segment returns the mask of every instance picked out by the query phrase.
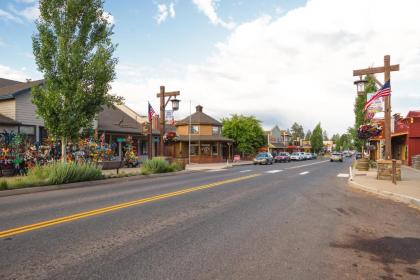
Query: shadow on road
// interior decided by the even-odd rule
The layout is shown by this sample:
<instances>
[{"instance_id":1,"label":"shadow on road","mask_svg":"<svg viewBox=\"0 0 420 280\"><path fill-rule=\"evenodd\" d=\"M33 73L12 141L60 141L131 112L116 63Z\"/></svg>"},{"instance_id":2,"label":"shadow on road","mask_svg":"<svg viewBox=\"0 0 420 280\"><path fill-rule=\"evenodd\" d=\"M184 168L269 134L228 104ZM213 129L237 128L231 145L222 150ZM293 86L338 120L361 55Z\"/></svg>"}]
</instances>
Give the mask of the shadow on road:
<instances>
[{"instance_id":1,"label":"shadow on road","mask_svg":"<svg viewBox=\"0 0 420 280\"><path fill-rule=\"evenodd\" d=\"M331 243L330 246L334 248L349 249L357 250L359 251L368 253L372 255L371 261L379 262L384 265L384 271L388 274L380 277L386 280L396 279L393 276L394 272L391 266L395 264L414 265L418 263L420 259L420 239L407 237L403 238L388 237L384 237L377 239L361 239L357 236L353 236L353 241L347 244ZM413 267L406 267L405 272L411 275L420 275L420 271Z\"/></svg>"}]
</instances>

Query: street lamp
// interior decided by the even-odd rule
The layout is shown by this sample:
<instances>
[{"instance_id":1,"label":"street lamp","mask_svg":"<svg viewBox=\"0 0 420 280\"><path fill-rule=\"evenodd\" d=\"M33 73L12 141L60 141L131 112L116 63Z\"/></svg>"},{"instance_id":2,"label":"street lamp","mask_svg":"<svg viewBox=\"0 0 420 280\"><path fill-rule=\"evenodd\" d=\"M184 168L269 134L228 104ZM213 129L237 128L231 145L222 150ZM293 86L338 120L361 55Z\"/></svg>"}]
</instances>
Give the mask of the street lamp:
<instances>
[{"instance_id":1,"label":"street lamp","mask_svg":"<svg viewBox=\"0 0 420 280\"><path fill-rule=\"evenodd\" d=\"M172 99L171 98L172 106L173 111L177 111L179 108L179 104L180 100L175 97Z\"/></svg>"},{"instance_id":2,"label":"street lamp","mask_svg":"<svg viewBox=\"0 0 420 280\"><path fill-rule=\"evenodd\" d=\"M355 84L357 88L357 92L359 96L362 96L364 94L365 90L365 86L368 82L367 80L362 78L362 76L359 76L359 80L355 81L354 84Z\"/></svg>"}]
</instances>

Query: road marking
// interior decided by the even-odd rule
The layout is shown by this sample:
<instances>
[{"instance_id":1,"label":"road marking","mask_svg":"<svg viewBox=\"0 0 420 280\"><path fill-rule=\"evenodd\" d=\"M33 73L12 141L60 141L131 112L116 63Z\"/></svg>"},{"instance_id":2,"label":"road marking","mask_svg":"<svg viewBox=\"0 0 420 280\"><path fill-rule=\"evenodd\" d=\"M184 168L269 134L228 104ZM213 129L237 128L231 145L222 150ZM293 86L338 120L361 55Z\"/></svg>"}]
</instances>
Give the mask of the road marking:
<instances>
[{"instance_id":1,"label":"road marking","mask_svg":"<svg viewBox=\"0 0 420 280\"><path fill-rule=\"evenodd\" d=\"M307 171L299 173L299 175L305 175L309 173L310 172Z\"/></svg>"},{"instance_id":2,"label":"road marking","mask_svg":"<svg viewBox=\"0 0 420 280\"><path fill-rule=\"evenodd\" d=\"M297 166L295 166L287 168L285 169L294 169L304 167L313 165L317 164L326 163L324 162L329 162L329 160L325 160L325 161L316 162L314 163L308 164Z\"/></svg>"},{"instance_id":3,"label":"road marking","mask_svg":"<svg viewBox=\"0 0 420 280\"><path fill-rule=\"evenodd\" d=\"M348 178L349 176L349 174L341 173L340 172L337 176L337 177Z\"/></svg>"},{"instance_id":4,"label":"road marking","mask_svg":"<svg viewBox=\"0 0 420 280\"><path fill-rule=\"evenodd\" d=\"M251 172L254 170L243 170L241 171L239 172L241 173Z\"/></svg>"},{"instance_id":5,"label":"road marking","mask_svg":"<svg viewBox=\"0 0 420 280\"><path fill-rule=\"evenodd\" d=\"M210 170L207 170L207 172L214 172L227 171L227 169L214 169Z\"/></svg>"},{"instance_id":6,"label":"road marking","mask_svg":"<svg viewBox=\"0 0 420 280\"><path fill-rule=\"evenodd\" d=\"M282 170L268 170L270 171L266 171L265 173L273 174L276 173L284 171Z\"/></svg>"},{"instance_id":7,"label":"road marking","mask_svg":"<svg viewBox=\"0 0 420 280\"><path fill-rule=\"evenodd\" d=\"M181 195L201 190L212 188L230 183L238 182L256 177L262 174L251 174L253 175L244 176L236 178L229 179L208 184L189 188L173 192L167 193L123 203L79 213L50 220L48 220L32 224L2 231L0 231L0 238L2 238L14 235L22 234L22 233L55 225L69 222L113 211L147 203Z\"/></svg>"}]
</instances>

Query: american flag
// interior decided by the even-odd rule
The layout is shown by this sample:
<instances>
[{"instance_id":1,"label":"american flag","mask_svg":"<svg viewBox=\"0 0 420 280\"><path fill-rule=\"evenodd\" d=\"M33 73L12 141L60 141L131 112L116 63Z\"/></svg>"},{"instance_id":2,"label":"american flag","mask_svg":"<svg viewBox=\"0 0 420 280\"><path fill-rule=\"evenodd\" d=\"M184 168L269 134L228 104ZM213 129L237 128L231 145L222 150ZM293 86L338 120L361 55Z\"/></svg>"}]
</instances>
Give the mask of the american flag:
<instances>
[{"instance_id":1,"label":"american flag","mask_svg":"<svg viewBox=\"0 0 420 280\"><path fill-rule=\"evenodd\" d=\"M373 102L378 98L382 97L389 96L391 92L390 86L390 82L388 81L383 85L381 89L380 89L366 102L364 107L364 111L366 111Z\"/></svg>"},{"instance_id":2,"label":"american flag","mask_svg":"<svg viewBox=\"0 0 420 280\"><path fill-rule=\"evenodd\" d=\"M149 121L151 124L153 117L154 116L156 115L156 113L150 103L149 101L148 106L148 115Z\"/></svg>"}]
</instances>

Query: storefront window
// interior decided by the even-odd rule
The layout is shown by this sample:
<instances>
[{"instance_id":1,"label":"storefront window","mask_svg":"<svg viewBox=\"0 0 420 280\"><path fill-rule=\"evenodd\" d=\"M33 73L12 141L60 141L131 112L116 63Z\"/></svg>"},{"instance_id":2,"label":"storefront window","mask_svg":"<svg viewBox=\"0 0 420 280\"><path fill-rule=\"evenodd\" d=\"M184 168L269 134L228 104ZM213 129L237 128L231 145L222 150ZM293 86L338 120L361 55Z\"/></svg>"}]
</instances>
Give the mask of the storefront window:
<instances>
[{"instance_id":1,"label":"storefront window","mask_svg":"<svg viewBox=\"0 0 420 280\"><path fill-rule=\"evenodd\" d=\"M202 144L201 147L201 155L209 156L210 154L210 144Z\"/></svg>"},{"instance_id":2,"label":"storefront window","mask_svg":"<svg viewBox=\"0 0 420 280\"><path fill-rule=\"evenodd\" d=\"M198 148L199 148L198 144L191 144L190 148L191 150L190 154L193 155L198 155Z\"/></svg>"},{"instance_id":3,"label":"storefront window","mask_svg":"<svg viewBox=\"0 0 420 280\"><path fill-rule=\"evenodd\" d=\"M215 145L212 145L212 155L218 155L218 151L217 144L213 144Z\"/></svg>"}]
</instances>

